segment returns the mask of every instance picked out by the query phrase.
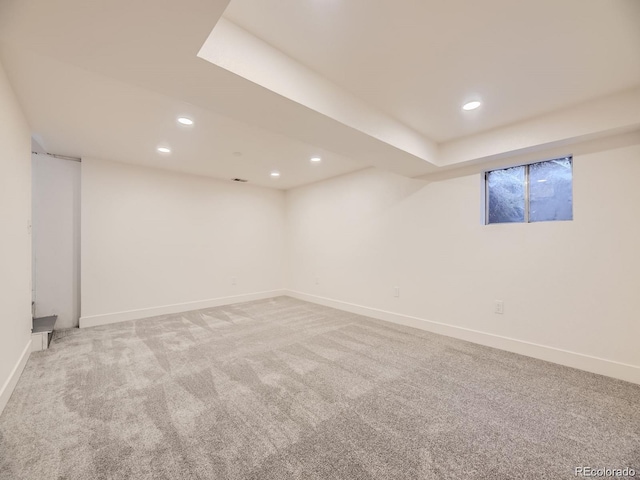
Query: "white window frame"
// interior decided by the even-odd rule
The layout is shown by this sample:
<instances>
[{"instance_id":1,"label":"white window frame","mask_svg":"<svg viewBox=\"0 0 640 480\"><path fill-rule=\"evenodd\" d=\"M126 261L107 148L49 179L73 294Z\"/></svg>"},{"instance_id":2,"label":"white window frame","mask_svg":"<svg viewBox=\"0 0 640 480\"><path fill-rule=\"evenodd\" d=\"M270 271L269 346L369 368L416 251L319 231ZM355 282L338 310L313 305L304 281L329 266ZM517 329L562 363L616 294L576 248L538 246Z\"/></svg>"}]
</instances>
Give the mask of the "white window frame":
<instances>
[{"instance_id":1,"label":"white window frame","mask_svg":"<svg viewBox=\"0 0 640 480\"><path fill-rule=\"evenodd\" d=\"M522 164L515 164L498 168L493 168L485 170L481 173L482 189L482 224L487 225L519 224L542 223L540 222L530 222L530 192L529 171L531 165L550 162L556 160L569 159L571 166L571 178L573 187L573 167L574 165L572 153L567 155L557 156L544 160L538 160ZM499 222L489 223L489 195L488 174L495 171L504 170L517 167L525 167L524 182L525 191L524 194L524 220L521 222ZM573 217L571 220L549 220L552 221L572 221Z\"/></svg>"}]
</instances>

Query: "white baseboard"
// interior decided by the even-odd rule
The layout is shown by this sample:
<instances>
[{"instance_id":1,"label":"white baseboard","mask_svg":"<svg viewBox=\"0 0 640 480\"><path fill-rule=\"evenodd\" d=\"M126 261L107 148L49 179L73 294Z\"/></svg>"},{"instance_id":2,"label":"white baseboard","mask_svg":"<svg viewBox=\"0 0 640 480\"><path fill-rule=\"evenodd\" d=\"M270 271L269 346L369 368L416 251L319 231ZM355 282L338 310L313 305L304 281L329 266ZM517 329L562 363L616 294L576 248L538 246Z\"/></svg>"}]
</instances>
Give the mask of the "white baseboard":
<instances>
[{"instance_id":1,"label":"white baseboard","mask_svg":"<svg viewBox=\"0 0 640 480\"><path fill-rule=\"evenodd\" d=\"M579 353L533 343L479 331L432 321L424 319L377 309L295 291L287 290L286 295L302 300L377 319L415 328L527 356L590 372L640 384L640 366L631 365Z\"/></svg>"},{"instance_id":2,"label":"white baseboard","mask_svg":"<svg viewBox=\"0 0 640 480\"><path fill-rule=\"evenodd\" d=\"M250 301L259 300L279 296L286 295L286 290L271 290L273 291L260 292L205 300L147 308L134 310L89 316L84 316L79 319L79 328L95 327L96 326L169 314L179 313Z\"/></svg>"},{"instance_id":3,"label":"white baseboard","mask_svg":"<svg viewBox=\"0 0 640 480\"><path fill-rule=\"evenodd\" d=\"M11 396L20 377L28 361L31 351L31 340L30 338L22 353L18 361L11 372L8 378L0 390L0 415L2 413Z\"/></svg>"}]
</instances>

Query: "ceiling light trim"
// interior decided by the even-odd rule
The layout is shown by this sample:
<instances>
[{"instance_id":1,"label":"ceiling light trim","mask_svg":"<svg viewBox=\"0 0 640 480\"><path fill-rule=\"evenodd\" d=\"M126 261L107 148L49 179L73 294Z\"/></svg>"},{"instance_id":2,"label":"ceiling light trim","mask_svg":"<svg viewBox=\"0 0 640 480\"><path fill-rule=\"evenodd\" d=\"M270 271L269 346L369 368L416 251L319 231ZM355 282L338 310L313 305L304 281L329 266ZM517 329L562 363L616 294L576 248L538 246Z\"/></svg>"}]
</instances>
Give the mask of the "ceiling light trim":
<instances>
[{"instance_id":1,"label":"ceiling light trim","mask_svg":"<svg viewBox=\"0 0 640 480\"><path fill-rule=\"evenodd\" d=\"M481 107L482 106L482 102L478 100L473 100L467 102L463 104L462 109L465 111L472 111L477 109Z\"/></svg>"}]
</instances>

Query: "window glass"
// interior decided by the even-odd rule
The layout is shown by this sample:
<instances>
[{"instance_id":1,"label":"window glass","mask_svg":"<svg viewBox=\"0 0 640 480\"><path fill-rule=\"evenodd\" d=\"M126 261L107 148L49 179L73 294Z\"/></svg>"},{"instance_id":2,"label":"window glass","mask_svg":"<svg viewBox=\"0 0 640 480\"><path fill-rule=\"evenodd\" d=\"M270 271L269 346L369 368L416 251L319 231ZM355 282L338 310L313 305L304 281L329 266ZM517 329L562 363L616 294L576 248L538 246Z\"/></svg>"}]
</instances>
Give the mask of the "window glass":
<instances>
[{"instance_id":1,"label":"window glass","mask_svg":"<svg viewBox=\"0 0 640 480\"><path fill-rule=\"evenodd\" d=\"M488 206L488 223L502 223L525 222L525 165L511 168L487 172L486 180L487 184Z\"/></svg>"},{"instance_id":2,"label":"window glass","mask_svg":"<svg viewBox=\"0 0 640 480\"><path fill-rule=\"evenodd\" d=\"M529 166L529 222L567 220L572 220L573 216L572 209L572 163L570 158L565 158L533 164Z\"/></svg>"}]
</instances>

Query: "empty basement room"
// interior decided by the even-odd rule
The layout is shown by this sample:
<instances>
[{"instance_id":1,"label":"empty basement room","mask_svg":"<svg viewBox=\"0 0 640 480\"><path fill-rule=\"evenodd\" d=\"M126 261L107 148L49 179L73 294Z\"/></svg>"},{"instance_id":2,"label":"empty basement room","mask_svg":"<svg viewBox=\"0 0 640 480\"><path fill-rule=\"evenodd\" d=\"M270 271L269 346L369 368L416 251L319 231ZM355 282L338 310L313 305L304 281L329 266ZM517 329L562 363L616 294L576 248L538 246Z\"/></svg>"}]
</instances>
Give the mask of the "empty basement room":
<instances>
[{"instance_id":1,"label":"empty basement room","mask_svg":"<svg viewBox=\"0 0 640 480\"><path fill-rule=\"evenodd\" d=\"M640 41L640 0L179 0L0 0L0 480L170 479L259 480L282 479L484 479L640 478Z\"/></svg>"}]
</instances>

